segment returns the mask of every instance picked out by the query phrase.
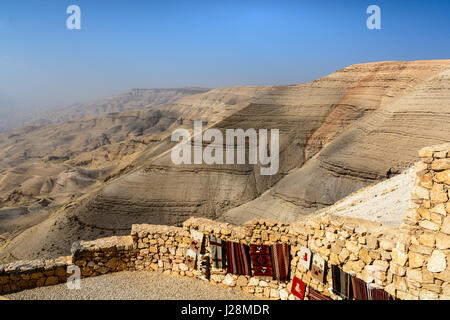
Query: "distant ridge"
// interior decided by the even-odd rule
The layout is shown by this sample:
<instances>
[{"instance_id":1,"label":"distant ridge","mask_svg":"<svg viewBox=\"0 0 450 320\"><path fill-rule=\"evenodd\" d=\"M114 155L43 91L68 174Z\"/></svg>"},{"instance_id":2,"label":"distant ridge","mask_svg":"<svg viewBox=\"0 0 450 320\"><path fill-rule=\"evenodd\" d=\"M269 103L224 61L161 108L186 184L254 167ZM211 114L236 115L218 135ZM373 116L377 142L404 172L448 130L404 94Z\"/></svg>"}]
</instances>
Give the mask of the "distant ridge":
<instances>
[{"instance_id":1,"label":"distant ridge","mask_svg":"<svg viewBox=\"0 0 450 320\"><path fill-rule=\"evenodd\" d=\"M103 99L73 104L66 107L46 110L38 113L26 113L19 116L13 114L8 117L8 121L0 121L0 132L5 132L27 126L39 126L54 123L60 123L85 118L93 118L102 116L109 113L143 109L149 109L166 104L169 104L185 96L206 92L211 89L206 88L192 87L186 87L184 88L134 88L122 94Z\"/></svg>"}]
</instances>

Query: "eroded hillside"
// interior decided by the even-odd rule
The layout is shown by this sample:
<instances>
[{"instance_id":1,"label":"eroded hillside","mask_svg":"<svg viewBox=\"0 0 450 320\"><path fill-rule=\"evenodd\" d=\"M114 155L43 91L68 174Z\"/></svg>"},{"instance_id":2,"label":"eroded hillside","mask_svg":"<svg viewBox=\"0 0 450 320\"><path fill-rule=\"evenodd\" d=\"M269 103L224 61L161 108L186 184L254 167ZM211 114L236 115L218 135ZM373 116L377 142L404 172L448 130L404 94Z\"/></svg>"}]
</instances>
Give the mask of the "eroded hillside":
<instances>
[{"instance_id":1,"label":"eroded hillside","mask_svg":"<svg viewBox=\"0 0 450 320\"><path fill-rule=\"evenodd\" d=\"M121 119L116 123L104 117L97 119L98 123L88 130L72 128L73 141L83 141L70 147L64 143L58 143L59 148L50 147L54 156L39 164L48 171L53 167L47 163L55 161L79 170L77 174L97 172L98 176L87 176L96 181L62 201L64 205L38 224L11 238L2 253L4 259L32 258L66 253L71 243L79 238L90 239L105 235L128 234L132 223L179 224L192 215L241 223L257 216L290 221L332 204L359 189L397 174L417 160L416 153L421 147L450 141L450 59L441 61L387 62L354 65L307 84L270 87L236 87L216 89L184 97L174 102L151 110L140 127L133 127L138 121L124 113L116 114ZM193 120L203 119L204 128L213 127L223 131L230 128L280 129L280 170L274 176L261 176L259 165L173 165L169 152L174 145L169 136L177 128L193 129ZM98 134L105 133L111 143L87 150L75 146L86 146L85 133L96 128ZM24 150L30 138L24 137L16 144L3 145L0 151L11 158ZM31 190L47 191L35 179L20 183ZM9 181L14 173L4 170L1 174ZM36 137L41 129L31 128L29 135ZM43 157L42 148L35 148L39 159ZM159 121L154 122L155 112L162 116ZM49 140L63 139L64 135L59 134ZM57 165L52 174L60 175ZM129 128L122 134L123 127Z\"/></svg>"}]
</instances>

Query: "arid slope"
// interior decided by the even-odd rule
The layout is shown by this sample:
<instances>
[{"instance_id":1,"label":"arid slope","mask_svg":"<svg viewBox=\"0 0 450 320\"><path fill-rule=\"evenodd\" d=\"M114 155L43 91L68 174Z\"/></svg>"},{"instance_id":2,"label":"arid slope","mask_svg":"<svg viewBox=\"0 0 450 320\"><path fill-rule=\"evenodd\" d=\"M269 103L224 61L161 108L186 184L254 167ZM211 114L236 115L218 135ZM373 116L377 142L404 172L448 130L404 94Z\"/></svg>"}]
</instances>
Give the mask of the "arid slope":
<instances>
[{"instance_id":1,"label":"arid slope","mask_svg":"<svg viewBox=\"0 0 450 320\"><path fill-rule=\"evenodd\" d=\"M11 239L3 252L4 259L47 256L66 253L72 241L78 238L89 239L112 234L127 234L132 223L178 224L191 216L200 216L240 223L255 217L274 217L288 222L330 205L361 188L394 176L416 161L416 152L421 147L450 141L450 59L441 61L387 62L354 65L307 84L270 87L236 87L216 89L189 96L152 110L161 113L166 122L162 131L157 124L150 123L148 130L144 124L139 148L123 156L105 149L83 150L65 160L63 164L86 170L102 170L101 177L81 194L77 195L44 221ZM280 129L280 170L274 176L260 176L260 165L173 165L169 152L175 144L169 140L175 128L193 129L193 120L204 120L204 128L213 127L221 130L237 128ZM120 141L122 151L137 138L133 134Z\"/></svg>"}]
</instances>

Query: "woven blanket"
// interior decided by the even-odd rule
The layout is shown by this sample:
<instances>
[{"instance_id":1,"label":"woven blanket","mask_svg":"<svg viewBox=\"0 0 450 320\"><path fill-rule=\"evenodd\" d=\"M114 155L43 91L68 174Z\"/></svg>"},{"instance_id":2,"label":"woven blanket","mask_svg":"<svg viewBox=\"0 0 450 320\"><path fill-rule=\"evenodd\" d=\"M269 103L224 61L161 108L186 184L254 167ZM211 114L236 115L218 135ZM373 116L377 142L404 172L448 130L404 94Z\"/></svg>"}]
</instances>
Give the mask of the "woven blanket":
<instances>
[{"instance_id":1,"label":"woven blanket","mask_svg":"<svg viewBox=\"0 0 450 320\"><path fill-rule=\"evenodd\" d=\"M293 280L291 289L291 293L295 296L301 300L303 300L305 295L306 287L305 283L303 281L296 277L294 277Z\"/></svg>"},{"instance_id":2,"label":"woven blanket","mask_svg":"<svg viewBox=\"0 0 450 320\"><path fill-rule=\"evenodd\" d=\"M298 251L299 261L300 265L302 265L306 270L310 270L311 262L311 252L307 247L301 246L299 253Z\"/></svg>"},{"instance_id":3,"label":"woven blanket","mask_svg":"<svg viewBox=\"0 0 450 320\"><path fill-rule=\"evenodd\" d=\"M254 276L266 276L273 277L273 273L272 264L270 253L270 249L268 245L258 245L250 244L250 253L252 265Z\"/></svg>"},{"instance_id":4,"label":"woven blanket","mask_svg":"<svg viewBox=\"0 0 450 320\"><path fill-rule=\"evenodd\" d=\"M226 259L226 246L225 242L220 239L210 235L209 238L210 247L212 264L212 268L215 269L222 269L225 267Z\"/></svg>"},{"instance_id":5,"label":"woven blanket","mask_svg":"<svg viewBox=\"0 0 450 320\"><path fill-rule=\"evenodd\" d=\"M367 291L368 293L368 300L393 300L392 296L383 289L379 288L376 288L369 285L369 287Z\"/></svg>"},{"instance_id":6,"label":"woven blanket","mask_svg":"<svg viewBox=\"0 0 450 320\"><path fill-rule=\"evenodd\" d=\"M227 272L229 273L241 275L251 275L251 269L249 255L249 247L241 243L231 242L227 242Z\"/></svg>"},{"instance_id":7,"label":"woven blanket","mask_svg":"<svg viewBox=\"0 0 450 320\"><path fill-rule=\"evenodd\" d=\"M210 258L209 254L197 254L197 260L198 278L201 280L209 280L210 276L209 267L210 262Z\"/></svg>"},{"instance_id":8,"label":"woven blanket","mask_svg":"<svg viewBox=\"0 0 450 320\"><path fill-rule=\"evenodd\" d=\"M285 244L279 244L271 245L271 253L273 273L273 279L280 281L285 281L289 280L290 259L289 254L290 248L289 250L289 245L284 243Z\"/></svg>"},{"instance_id":9,"label":"woven blanket","mask_svg":"<svg viewBox=\"0 0 450 320\"><path fill-rule=\"evenodd\" d=\"M310 287L309 286L308 295L308 300L332 300L332 298L328 296L324 295L320 293L316 290L315 290Z\"/></svg>"},{"instance_id":10,"label":"woven blanket","mask_svg":"<svg viewBox=\"0 0 450 320\"><path fill-rule=\"evenodd\" d=\"M355 299L360 300L368 300L368 288L366 282L358 278L354 277L352 277L352 281L353 291Z\"/></svg>"},{"instance_id":11,"label":"woven blanket","mask_svg":"<svg viewBox=\"0 0 450 320\"><path fill-rule=\"evenodd\" d=\"M325 282L325 277L326 261L320 256L316 254L314 254L312 258L312 262L311 271L313 277L319 281L323 283Z\"/></svg>"},{"instance_id":12,"label":"woven blanket","mask_svg":"<svg viewBox=\"0 0 450 320\"><path fill-rule=\"evenodd\" d=\"M186 252L185 264L190 268L195 270L197 258L197 253L191 249L189 247Z\"/></svg>"},{"instance_id":13,"label":"woven blanket","mask_svg":"<svg viewBox=\"0 0 450 320\"><path fill-rule=\"evenodd\" d=\"M336 265L332 265L332 274L333 288L333 292L337 295L338 295L343 299L352 299L353 295L352 287L351 282L351 276L342 270L337 266Z\"/></svg>"},{"instance_id":14,"label":"woven blanket","mask_svg":"<svg viewBox=\"0 0 450 320\"><path fill-rule=\"evenodd\" d=\"M194 229L191 229L191 239L190 248L194 251L200 253L202 248L203 241L204 235L203 233L198 231Z\"/></svg>"}]
</instances>

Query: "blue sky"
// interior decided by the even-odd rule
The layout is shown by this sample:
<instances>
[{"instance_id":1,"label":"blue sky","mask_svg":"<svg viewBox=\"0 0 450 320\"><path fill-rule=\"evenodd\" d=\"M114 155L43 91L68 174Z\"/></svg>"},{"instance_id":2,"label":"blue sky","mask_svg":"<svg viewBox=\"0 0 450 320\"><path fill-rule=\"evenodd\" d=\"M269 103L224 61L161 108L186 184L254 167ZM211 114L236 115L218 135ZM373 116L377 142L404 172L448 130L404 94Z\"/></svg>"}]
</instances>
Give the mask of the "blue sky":
<instances>
[{"instance_id":1,"label":"blue sky","mask_svg":"<svg viewBox=\"0 0 450 320\"><path fill-rule=\"evenodd\" d=\"M134 88L201 86L206 87L217 87L235 85L263 85L300 83L312 80L354 63L393 60L450 59L450 0L378 1L374 0L258 1L201 1L158 1L30 0L0 0L0 109L9 111L13 110L61 107L71 103L109 96ZM81 7L82 30L67 30L66 25L66 8L73 3ZM381 7L381 30L369 30L366 26L366 9L371 3Z\"/></svg>"}]
</instances>

